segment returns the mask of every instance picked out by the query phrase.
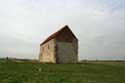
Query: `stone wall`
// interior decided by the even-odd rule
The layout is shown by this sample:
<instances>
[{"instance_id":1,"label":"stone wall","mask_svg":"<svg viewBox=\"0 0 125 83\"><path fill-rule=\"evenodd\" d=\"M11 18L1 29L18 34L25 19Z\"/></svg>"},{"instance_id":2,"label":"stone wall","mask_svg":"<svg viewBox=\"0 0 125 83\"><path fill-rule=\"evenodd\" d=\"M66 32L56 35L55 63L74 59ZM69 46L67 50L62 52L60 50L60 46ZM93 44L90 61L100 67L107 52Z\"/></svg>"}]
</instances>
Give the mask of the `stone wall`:
<instances>
[{"instance_id":1,"label":"stone wall","mask_svg":"<svg viewBox=\"0 0 125 83\"><path fill-rule=\"evenodd\" d=\"M56 53L55 44L55 39L53 39L49 41L41 46L40 47L40 53L39 58L40 62L49 62L56 63L56 56L54 55L56 55L55 51Z\"/></svg>"},{"instance_id":2,"label":"stone wall","mask_svg":"<svg viewBox=\"0 0 125 83\"><path fill-rule=\"evenodd\" d=\"M76 43L60 42L56 42L57 46L57 62L60 63L77 63L78 61L78 44Z\"/></svg>"}]
</instances>

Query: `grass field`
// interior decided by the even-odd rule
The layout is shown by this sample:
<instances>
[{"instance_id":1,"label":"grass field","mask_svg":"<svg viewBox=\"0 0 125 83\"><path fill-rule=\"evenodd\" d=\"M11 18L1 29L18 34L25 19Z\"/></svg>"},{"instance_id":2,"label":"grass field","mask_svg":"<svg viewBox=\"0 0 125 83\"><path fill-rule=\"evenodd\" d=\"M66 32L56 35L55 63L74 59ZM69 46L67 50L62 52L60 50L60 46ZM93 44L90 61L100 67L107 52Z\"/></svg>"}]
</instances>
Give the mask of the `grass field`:
<instances>
[{"instance_id":1,"label":"grass field","mask_svg":"<svg viewBox=\"0 0 125 83\"><path fill-rule=\"evenodd\" d=\"M125 83L125 63L92 63L91 61L91 63L73 64L46 64L34 63L26 62L22 63L10 62L0 62L0 83Z\"/></svg>"}]
</instances>

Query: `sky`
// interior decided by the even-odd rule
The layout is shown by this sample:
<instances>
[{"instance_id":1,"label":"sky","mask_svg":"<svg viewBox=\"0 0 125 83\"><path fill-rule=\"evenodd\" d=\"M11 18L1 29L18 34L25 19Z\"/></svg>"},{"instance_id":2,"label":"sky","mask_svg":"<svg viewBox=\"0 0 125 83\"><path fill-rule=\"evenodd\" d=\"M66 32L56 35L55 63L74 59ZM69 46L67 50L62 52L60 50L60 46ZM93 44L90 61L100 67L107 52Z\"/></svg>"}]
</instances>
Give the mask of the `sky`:
<instances>
[{"instance_id":1,"label":"sky","mask_svg":"<svg viewBox=\"0 0 125 83\"><path fill-rule=\"evenodd\" d=\"M47 37L55 32L64 26L67 25L70 27L79 40L79 60L88 59L113 60L125 60L125 6L125 0L0 0L0 57L9 57L27 59L38 59L39 55L39 51L40 45Z\"/></svg>"}]
</instances>

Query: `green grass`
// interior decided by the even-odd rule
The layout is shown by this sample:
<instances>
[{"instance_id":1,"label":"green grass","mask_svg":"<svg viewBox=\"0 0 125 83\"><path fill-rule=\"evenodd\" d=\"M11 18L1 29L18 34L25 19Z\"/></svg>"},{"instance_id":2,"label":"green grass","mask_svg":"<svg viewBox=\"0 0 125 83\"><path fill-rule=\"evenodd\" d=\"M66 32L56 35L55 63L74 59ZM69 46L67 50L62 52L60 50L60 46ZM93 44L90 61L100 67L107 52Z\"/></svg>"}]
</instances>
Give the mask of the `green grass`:
<instances>
[{"instance_id":1,"label":"green grass","mask_svg":"<svg viewBox=\"0 0 125 83\"><path fill-rule=\"evenodd\" d=\"M91 63L73 64L47 64L33 63L23 62L25 63L7 62L0 62L0 83L125 83L125 63L92 63L91 61Z\"/></svg>"}]
</instances>

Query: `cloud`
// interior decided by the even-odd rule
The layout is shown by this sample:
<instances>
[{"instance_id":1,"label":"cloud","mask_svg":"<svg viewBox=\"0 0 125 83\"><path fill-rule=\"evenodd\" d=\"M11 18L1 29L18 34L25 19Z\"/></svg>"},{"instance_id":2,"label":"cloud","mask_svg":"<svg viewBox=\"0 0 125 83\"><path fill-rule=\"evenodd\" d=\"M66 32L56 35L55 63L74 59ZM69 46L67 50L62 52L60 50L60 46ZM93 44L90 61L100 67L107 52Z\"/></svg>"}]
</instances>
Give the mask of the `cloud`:
<instances>
[{"instance_id":1,"label":"cloud","mask_svg":"<svg viewBox=\"0 0 125 83\"><path fill-rule=\"evenodd\" d=\"M110 0L112 1L106 0L60 0L62 1L56 0L53 1L49 0L3 0L5 1L0 1L0 40L1 38L0 44L1 48L0 49L0 56L3 57L10 56L8 57L27 58L38 58L39 52L39 44L50 35L62 27L66 24L68 24L79 39L79 59L125 59L125 51L124 53L125 47L125 41L124 37L125 33L125 10L124 12L125 6L125 2L122 0Z\"/></svg>"}]
</instances>

